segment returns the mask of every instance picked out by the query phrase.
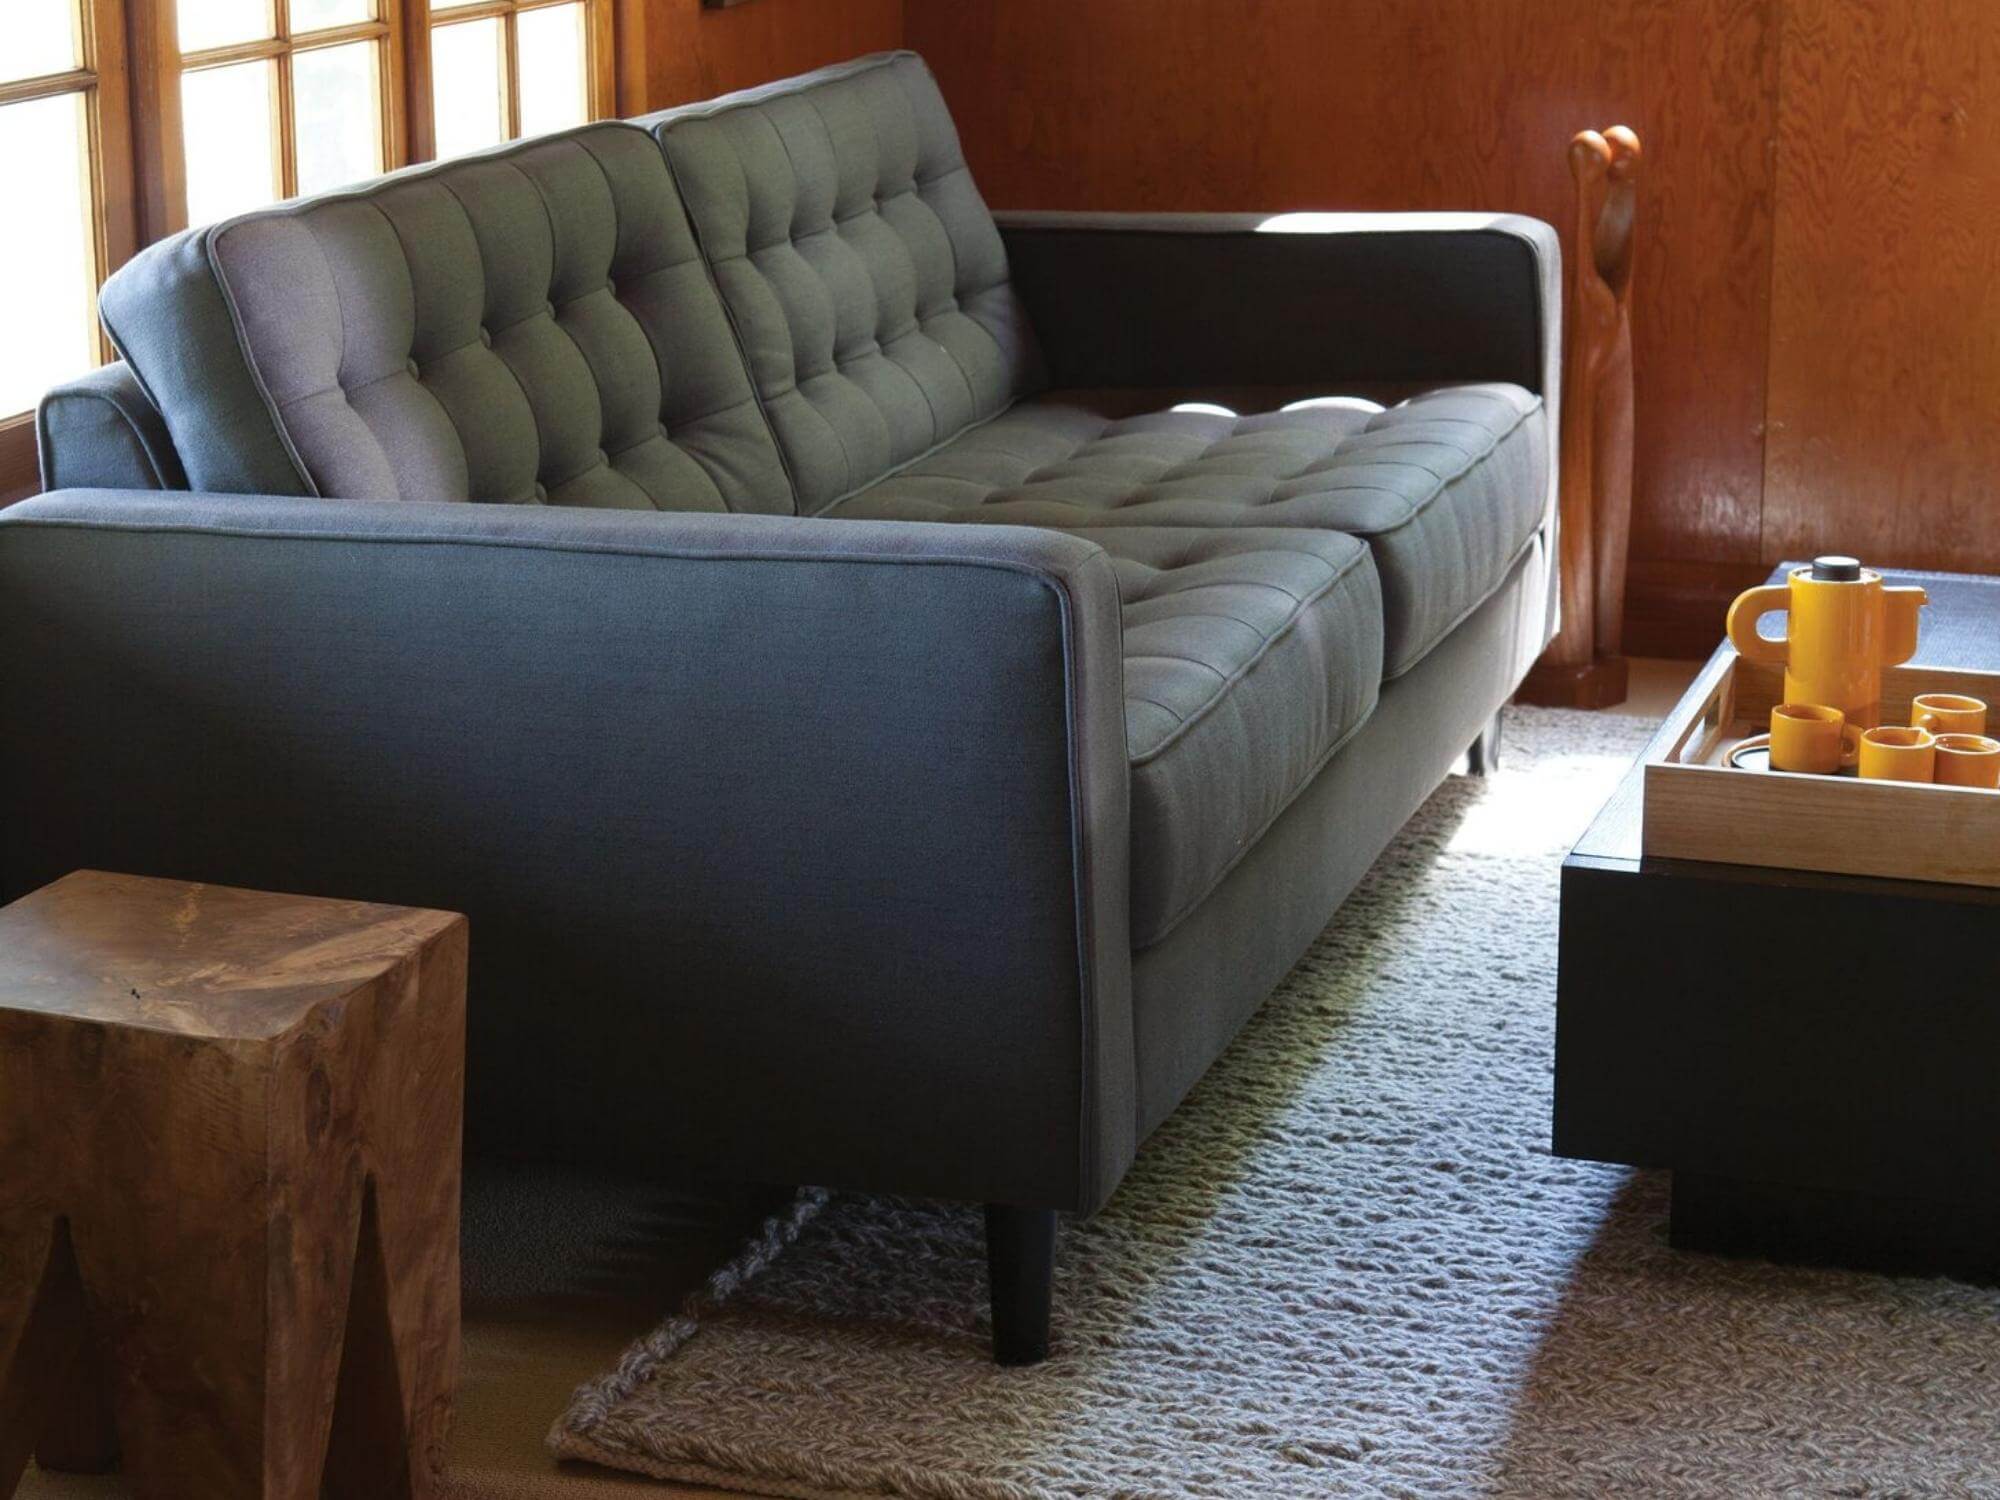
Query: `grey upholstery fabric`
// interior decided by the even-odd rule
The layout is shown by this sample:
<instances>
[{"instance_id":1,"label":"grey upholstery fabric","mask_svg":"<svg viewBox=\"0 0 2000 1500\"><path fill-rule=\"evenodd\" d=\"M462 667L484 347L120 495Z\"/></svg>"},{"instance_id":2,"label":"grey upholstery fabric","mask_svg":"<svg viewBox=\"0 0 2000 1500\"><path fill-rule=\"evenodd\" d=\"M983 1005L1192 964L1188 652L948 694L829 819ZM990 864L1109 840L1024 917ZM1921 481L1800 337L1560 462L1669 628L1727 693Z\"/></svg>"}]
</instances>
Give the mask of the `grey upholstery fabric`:
<instances>
[{"instance_id":1,"label":"grey upholstery fabric","mask_svg":"<svg viewBox=\"0 0 2000 1500\"><path fill-rule=\"evenodd\" d=\"M999 216L1017 290L1036 324L1053 383L1059 387L1208 389L1259 385L1346 392L1478 382L1515 385L1542 398L1542 439L1548 456L1556 452L1562 346L1560 253L1556 233L1547 223L1515 215L1475 213L1306 213L1244 214L1010 213ZM1556 526L1556 465L1545 456L1542 526L1551 538ZM1407 669L1411 657L1396 645L1392 619L1391 671ZM1397 609L1396 570L1383 567L1385 595ZM1556 591L1547 594L1546 633L1555 631Z\"/></svg>"},{"instance_id":2,"label":"grey upholstery fabric","mask_svg":"<svg viewBox=\"0 0 2000 1500\"><path fill-rule=\"evenodd\" d=\"M1538 540L1489 599L1408 674L1385 685L1377 709L1197 908L1160 941L1134 955L1134 1015L1141 1139L1163 1121L1318 935L1385 846L1449 771L1453 762L1511 694L1545 643L1546 598L1554 576ZM1476 967L1483 956L1468 952L1465 962Z\"/></svg>"},{"instance_id":3,"label":"grey upholstery fabric","mask_svg":"<svg viewBox=\"0 0 2000 1500\"><path fill-rule=\"evenodd\" d=\"M1127 527L1075 533L1111 552L1122 601L1126 738L1132 765L1132 942L1142 948L1163 936L1218 882L1373 708L1382 671L1382 602L1366 546L1340 534L1266 530Z\"/></svg>"},{"instance_id":4,"label":"grey upholstery fabric","mask_svg":"<svg viewBox=\"0 0 2000 1500\"><path fill-rule=\"evenodd\" d=\"M996 521L1070 529L1124 525L1306 527L1364 536L1374 550L1386 619L1384 670L1392 676L1409 669L1469 610L1490 594L1545 518L1550 450L1543 402L1515 385L1482 385L1432 391L1386 410L1364 399L1332 398L1245 416L1214 410L1169 410L1120 419L1105 415L1106 403L1061 393L1021 404L830 511L851 517Z\"/></svg>"},{"instance_id":5,"label":"grey upholstery fabric","mask_svg":"<svg viewBox=\"0 0 2000 1500\"><path fill-rule=\"evenodd\" d=\"M186 477L163 418L123 361L114 363L53 388L37 407L37 436L41 484L46 491L67 488L185 489Z\"/></svg>"},{"instance_id":6,"label":"grey upholstery fabric","mask_svg":"<svg viewBox=\"0 0 2000 1500\"><path fill-rule=\"evenodd\" d=\"M656 145L636 127L611 122L407 173L356 190L238 218L152 247L105 287L105 321L163 410L196 487L378 499L534 502L617 508L791 510L780 462Z\"/></svg>"},{"instance_id":7,"label":"grey upholstery fabric","mask_svg":"<svg viewBox=\"0 0 2000 1500\"><path fill-rule=\"evenodd\" d=\"M308 482L286 446L273 413L242 350L224 293L207 262L207 230L198 230L150 245L112 275L100 290L100 314L108 333L150 401L160 411L193 490L301 496L309 492Z\"/></svg>"},{"instance_id":8,"label":"grey upholstery fabric","mask_svg":"<svg viewBox=\"0 0 2000 1500\"><path fill-rule=\"evenodd\" d=\"M6 898L79 865L464 909L473 922L469 1138L479 1152L538 1152L781 1181L829 1181L1093 1210L1117 1182L1134 1150L1127 890L1128 804L1115 577L1096 547L1034 528L912 527L773 518L67 492L0 514L0 635L32 643L0 677L0 717L36 732L0 736L0 785L33 789L0 822Z\"/></svg>"},{"instance_id":9,"label":"grey upholstery fabric","mask_svg":"<svg viewBox=\"0 0 2000 1500\"><path fill-rule=\"evenodd\" d=\"M913 53L889 53L645 119L661 140L701 245L728 306L805 512L814 511L993 413L1040 381L1033 331L1012 288L1001 239L964 163L955 128L927 68Z\"/></svg>"},{"instance_id":10,"label":"grey upholstery fabric","mask_svg":"<svg viewBox=\"0 0 2000 1500\"><path fill-rule=\"evenodd\" d=\"M1004 212L998 218L1017 290L1036 323L1054 385L1065 387L1140 387L1267 384L1350 391L1371 382L1505 382L1533 391L1559 410L1561 288L1557 237L1549 224L1515 215L1471 213L1370 213L1192 214Z\"/></svg>"}]
</instances>

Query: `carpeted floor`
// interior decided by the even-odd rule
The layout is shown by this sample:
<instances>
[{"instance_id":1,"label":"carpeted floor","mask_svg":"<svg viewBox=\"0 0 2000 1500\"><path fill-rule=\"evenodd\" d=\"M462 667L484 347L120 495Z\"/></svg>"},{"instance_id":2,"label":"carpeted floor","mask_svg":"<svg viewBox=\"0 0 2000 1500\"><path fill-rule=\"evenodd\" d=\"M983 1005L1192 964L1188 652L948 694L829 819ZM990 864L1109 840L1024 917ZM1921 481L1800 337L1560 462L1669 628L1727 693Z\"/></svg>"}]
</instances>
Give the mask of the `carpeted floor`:
<instances>
[{"instance_id":1,"label":"carpeted floor","mask_svg":"<svg viewBox=\"0 0 2000 1500\"><path fill-rule=\"evenodd\" d=\"M806 1202L715 1283L695 1319L672 1320L579 1395L554 1436L560 1452L631 1470L788 1495L899 1495L964 1500L1052 1497L2000 1495L2000 1294L1947 1282L1785 1269L1670 1252L1662 1181L1552 1157L1547 1149L1558 859L1645 737L1643 722L1609 716L1518 711L1504 771L1488 784L1456 778L1434 797L1239 1041L1149 1144L1109 1209L1090 1222L1064 1224L1054 1357L1040 1368L1005 1372L987 1362L980 1227L975 1211L863 1196Z\"/></svg>"}]
</instances>

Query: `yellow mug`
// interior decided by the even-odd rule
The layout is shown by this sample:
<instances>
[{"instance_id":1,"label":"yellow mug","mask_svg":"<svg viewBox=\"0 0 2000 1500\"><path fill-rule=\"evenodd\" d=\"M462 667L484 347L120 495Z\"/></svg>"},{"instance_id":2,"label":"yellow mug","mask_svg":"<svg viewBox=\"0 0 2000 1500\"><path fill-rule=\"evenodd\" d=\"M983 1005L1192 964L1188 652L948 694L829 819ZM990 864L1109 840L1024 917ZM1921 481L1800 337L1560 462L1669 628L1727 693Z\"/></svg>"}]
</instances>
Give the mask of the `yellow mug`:
<instances>
[{"instance_id":1,"label":"yellow mug","mask_svg":"<svg viewBox=\"0 0 2000 1500\"><path fill-rule=\"evenodd\" d=\"M1866 729L1881 722L1881 668L1908 660L1917 649L1918 609L1928 601L1924 588L1885 586L1881 574L1848 557L1824 556L1790 573L1786 584L1751 588L1732 602L1726 625L1728 638L1743 658L1784 668L1783 698L1785 702L1822 704L1841 709L1849 722ZM1788 614L1786 638L1768 640L1756 631L1760 617L1775 611Z\"/></svg>"},{"instance_id":2,"label":"yellow mug","mask_svg":"<svg viewBox=\"0 0 2000 1500\"><path fill-rule=\"evenodd\" d=\"M1986 727L1987 703L1971 696L1947 693L1928 693L1916 696L1912 701L1910 720L1912 726L1928 730L1937 735L1949 733L1983 737Z\"/></svg>"},{"instance_id":3,"label":"yellow mug","mask_svg":"<svg viewBox=\"0 0 2000 1500\"><path fill-rule=\"evenodd\" d=\"M1769 762L1772 770L1829 775L1857 762L1860 730L1845 723L1845 715L1838 709L1816 704L1780 704L1772 708L1769 723Z\"/></svg>"},{"instance_id":4,"label":"yellow mug","mask_svg":"<svg viewBox=\"0 0 2000 1500\"><path fill-rule=\"evenodd\" d=\"M1858 760L1859 773L1863 778L1928 783L1934 779L1936 748L1935 737L1925 729L1894 726L1879 726L1866 731L1861 735Z\"/></svg>"},{"instance_id":5,"label":"yellow mug","mask_svg":"<svg viewBox=\"0 0 2000 1500\"><path fill-rule=\"evenodd\" d=\"M1974 733L1944 733L1936 736L1935 780L1939 783L1957 786L1991 788L2000 787L2000 741Z\"/></svg>"}]
</instances>

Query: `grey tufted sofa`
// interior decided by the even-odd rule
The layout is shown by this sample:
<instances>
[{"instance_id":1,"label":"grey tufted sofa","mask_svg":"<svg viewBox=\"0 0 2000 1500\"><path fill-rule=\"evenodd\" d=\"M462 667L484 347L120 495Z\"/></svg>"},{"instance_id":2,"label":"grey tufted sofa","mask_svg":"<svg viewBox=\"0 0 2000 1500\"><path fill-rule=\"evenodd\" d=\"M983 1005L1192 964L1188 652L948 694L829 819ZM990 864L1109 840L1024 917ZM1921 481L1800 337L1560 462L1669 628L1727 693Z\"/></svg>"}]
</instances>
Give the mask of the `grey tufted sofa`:
<instances>
[{"instance_id":1,"label":"grey tufted sofa","mask_svg":"<svg viewBox=\"0 0 2000 1500\"><path fill-rule=\"evenodd\" d=\"M7 631L5 893L87 865L465 909L476 934L469 1064L473 1149L965 1198L987 1204L998 1353L1030 1360L1045 1347L1055 1211L1089 1212L1469 742L1477 749L1551 629L1557 250L1546 225L1502 216L990 216L923 63L892 53L636 123L605 123L196 230L145 252L104 288L103 316L126 362L49 395L39 415L47 493L0 516L0 627Z\"/></svg>"}]
</instances>

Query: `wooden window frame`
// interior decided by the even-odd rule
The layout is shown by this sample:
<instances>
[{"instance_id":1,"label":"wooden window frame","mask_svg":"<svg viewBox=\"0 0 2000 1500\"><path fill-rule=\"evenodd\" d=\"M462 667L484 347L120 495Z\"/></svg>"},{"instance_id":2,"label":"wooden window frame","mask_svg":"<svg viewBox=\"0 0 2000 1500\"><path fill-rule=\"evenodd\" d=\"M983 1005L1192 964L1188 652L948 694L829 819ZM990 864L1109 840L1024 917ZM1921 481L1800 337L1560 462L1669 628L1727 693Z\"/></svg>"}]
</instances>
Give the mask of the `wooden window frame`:
<instances>
[{"instance_id":1,"label":"wooden window frame","mask_svg":"<svg viewBox=\"0 0 2000 1500\"><path fill-rule=\"evenodd\" d=\"M179 48L177 0L129 0L137 25L144 25L153 81L151 98L154 127L140 142L140 170L151 191L145 230L149 242L188 227L187 185L181 99L182 78L188 73L258 61L273 63L276 76L273 98L280 199L297 195L297 146L294 121L294 64L300 53L371 41L381 48L378 97L384 172L408 163L405 11L423 8L423 0L376 0L376 19L300 33L291 30L291 0L272 0L273 36L184 53Z\"/></svg>"},{"instance_id":2,"label":"wooden window frame","mask_svg":"<svg viewBox=\"0 0 2000 1500\"><path fill-rule=\"evenodd\" d=\"M504 16L506 117L510 139L519 137L517 16L574 0L485 0L433 13L431 0L377 0L375 20L291 35L290 0L273 0L274 36L185 55L180 51L177 0L79 0L84 66L63 73L0 84L0 106L58 94L85 93L95 195L93 232L100 281L124 264L139 248L188 227L181 84L185 70L266 59L277 60L276 106L281 183L288 197L296 188L292 61L300 52L373 39L384 49L380 94L385 171L436 157L430 38L434 27ZM584 0L586 109L593 120L619 113L615 18L618 0ZM0 419L0 505L36 492L37 485L35 418L29 413ZM105 341L99 351L108 361L116 355Z\"/></svg>"},{"instance_id":3,"label":"wooden window frame","mask_svg":"<svg viewBox=\"0 0 2000 1500\"><path fill-rule=\"evenodd\" d=\"M411 161L432 161L436 153L430 38L435 29L499 18L503 22L503 104L509 140L520 138L518 19L523 12L559 7L577 0L478 0L440 10L427 0L408 0L405 51L410 60L407 74ZM586 90L586 111L591 120L609 118L618 112L613 0L580 0L584 7Z\"/></svg>"},{"instance_id":4,"label":"wooden window frame","mask_svg":"<svg viewBox=\"0 0 2000 1500\"><path fill-rule=\"evenodd\" d=\"M92 241L99 280L124 263L138 248L131 138L129 68L123 8L119 0L82 0L79 4L81 66L60 73L0 83L0 106L83 93L92 181ZM37 488L35 424L33 412L0 416L0 503L21 497ZM100 353L112 357L99 329Z\"/></svg>"}]
</instances>

